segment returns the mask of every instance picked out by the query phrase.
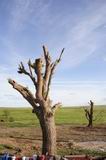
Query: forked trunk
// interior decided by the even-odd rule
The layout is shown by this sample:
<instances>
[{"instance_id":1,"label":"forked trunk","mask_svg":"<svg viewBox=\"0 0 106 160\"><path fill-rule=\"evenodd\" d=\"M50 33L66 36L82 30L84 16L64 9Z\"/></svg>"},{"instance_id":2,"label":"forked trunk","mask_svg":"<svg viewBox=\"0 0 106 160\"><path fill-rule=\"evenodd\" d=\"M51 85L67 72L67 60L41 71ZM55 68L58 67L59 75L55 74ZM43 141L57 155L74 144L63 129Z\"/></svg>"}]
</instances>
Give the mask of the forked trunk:
<instances>
[{"instance_id":1,"label":"forked trunk","mask_svg":"<svg viewBox=\"0 0 106 160\"><path fill-rule=\"evenodd\" d=\"M85 108L84 111L85 109L85 115L88 121L88 123L87 127L93 127L93 114L94 110L93 112L94 103L90 100L90 104L89 102L90 106L90 109Z\"/></svg>"},{"instance_id":2,"label":"forked trunk","mask_svg":"<svg viewBox=\"0 0 106 160\"><path fill-rule=\"evenodd\" d=\"M41 127L42 131L42 139L43 137L42 146L42 154L47 155L45 154L54 155L56 154L56 131L54 117L53 115L51 116L49 116L41 117L40 122Z\"/></svg>"}]
</instances>

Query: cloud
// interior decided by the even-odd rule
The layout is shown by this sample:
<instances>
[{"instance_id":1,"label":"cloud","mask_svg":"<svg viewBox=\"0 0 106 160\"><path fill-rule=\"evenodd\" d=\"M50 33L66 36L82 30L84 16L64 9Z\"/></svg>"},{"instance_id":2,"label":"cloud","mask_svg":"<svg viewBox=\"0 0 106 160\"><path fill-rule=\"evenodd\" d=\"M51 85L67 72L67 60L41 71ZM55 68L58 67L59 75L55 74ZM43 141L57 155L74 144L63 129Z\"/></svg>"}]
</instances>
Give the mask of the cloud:
<instances>
[{"instance_id":1,"label":"cloud","mask_svg":"<svg viewBox=\"0 0 106 160\"><path fill-rule=\"evenodd\" d=\"M84 61L89 57L92 57L94 54L96 57L98 51L106 41L106 39L103 35L102 37L102 28L99 28L99 32L96 31L96 29L102 25L106 24L106 18L105 20L106 14L106 5L104 6L103 4L95 8L95 7L91 9L89 8L87 13L86 11L82 18L79 19L78 24L76 21L76 25L69 30L68 30L67 34L68 34L67 38L65 42L66 42L66 46L67 50L66 52L68 52L67 56L65 57L64 61L65 63L67 59L67 63L65 65L65 67L71 67L76 66L80 64ZM101 37L100 35L101 33ZM92 3L91 4L92 6Z\"/></svg>"},{"instance_id":2,"label":"cloud","mask_svg":"<svg viewBox=\"0 0 106 160\"><path fill-rule=\"evenodd\" d=\"M21 76L20 80L20 75L16 74L17 65L20 61L27 62L28 58L33 56L31 53L27 54L34 45L35 48L41 45L42 42L46 42L52 53L53 59L58 52L65 46L65 52L64 52L62 61L60 66L62 71L69 69L80 66L84 62L91 63L86 60L94 58L98 55L104 57L105 62L105 55L106 45L105 47L106 39L105 35L106 29L106 2L102 0L102 3L98 0L94 2L90 1L84 2L86 1L81 0L81 3L74 4L70 1L64 4L61 0L56 2L52 0L11 0L12 3L8 3L9 9L8 7L7 26L7 30L5 36L0 33L0 45L3 44L3 50L1 56L0 74L1 74L0 80L2 83L0 86L1 91L0 96L1 97L0 104L5 105L14 105L26 104L23 100L15 101L15 98L9 98L9 95L17 97L17 92L15 91L8 85L7 80L8 77L15 79L21 83L32 86L30 87L33 92L33 87L29 80L26 80L26 77ZM62 101L64 105L80 105L89 101L89 99L92 99L98 103L104 103L102 101L104 97L103 94L105 94L105 90L102 89L106 87L105 82L100 82L96 81L92 82L79 82L81 81L73 82L61 82L53 83L51 95L54 102L58 101L58 100ZM8 99L6 102L6 94ZM2 15L6 15L4 12ZM104 49L101 51L102 47ZM5 7L6 3L3 6ZM63 75L64 78L64 72Z\"/></svg>"},{"instance_id":3,"label":"cloud","mask_svg":"<svg viewBox=\"0 0 106 160\"><path fill-rule=\"evenodd\" d=\"M74 106L79 105L77 106L83 105L87 105L90 99L94 101L96 105L97 104L105 104L105 99L104 95L106 95L106 81L53 81L52 85L51 86L50 96L53 101L53 103L62 102L63 105L66 106ZM0 75L2 75L0 78L0 82L1 82L0 86L0 90L3 92L0 92L0 106L4 106L9 107L9 106L13 107L30 106L22 96L8 84L7 78L11 78L10 77L14 79L19 83L25 86L28 86L30 90L34 93L34 89L33 85L30 80L27 77L13 73L9 73L8 70L10 70L6 67L1 66L0 69Z\"/></svg>"},{"instance_id":4,"label":"cloud","mask_svg":"<svg viewBox=\"0 0 106 160\"><path fill-rule=\"evenodd\" d=\"M47 19L49 15L48 10L51 3L51 0L45 0L47 1L43 0L42 1L40 0L34 0L36 1L32 0L15 0L12 7L11 6L10 18L11 16L10 23L10 28L15 31L19 31L24 29L29 24L34 25L32 26L40 27L40 25L44 24Z\"/></svg>"},{"instance_id":5,"label":"cloud","mask_svg":"<svg viewBox=\"0 0 106 160\"><path fill-rule=\"evenodd\" d=\"M55 103L59 101L65 106L83 106L88 104L89 100L95 101L93 102L98 105L99 104L105 104L104 98L104 94L106 94L106 89L104 92L104 88L106 88L106 81L101 81L103 82L97 81L66 81L62 82L54 82L51 89L51 96L54 102Z\"/></svg>"},{"instance_id":6,"label":"cloud","mask_svg":"<svg viewBox=\"0 0 106 160\"><path fill-rule=\"evenodd\" d=\"M20 61L27 62L28 60L28 59L27 55L22 55L21 53L21 49L19 49L12 39L8 37L4 37L6 36L2 37L0 35L0 41L3 46L3 50L1 55L1 59L2 59L4 63L3 62L2 66L0 66L1 67L3 66L4 69L5 67L5 65L8 69L12 70L15 69L17 70L18 63L20 63ZM14 65L15 64L17 65ZM8 66L10 67L7 67Z\"/></svg>"},{"instance_id":7,"label":"cloud","mask_svg":"<svg viewBox=\"0 0 106 160\"><path fill-rule=\"evenodd\" d=\"M24 37L22 32L26 30L24 29L27 27L31 28L33 25L35 31L36 29L36 27L41 29L40 26L43 26L44 22L45 24L46 19L49 15L48 13L49 5L51 4L51 0L34 0L36 1L30 0L15 0L10 2L13 2L8 4L8 7L9 5L7 12L8 10L8 24L7 35L0 35L0 42L2 43L3 47L3 52L2 57L4 57L4 61L9 65L14 67L14 64L16 64L20 62L20 61L27 62L28 58L29 60L29 54L31 58L32 56L28 51L29 48L34 48L28 41L29 37L24 41ZM22 40L22 46L20 42L20 41ZM4 6L7 7L6 3ZM18 41L18 36L20 37L19 39ZM25 43L25 47L24 45L23 43ZM47 22L49 22L48 20ZM29 45L26 45L27 44ZM32 52L32 49L31 50Z\"/></svg>"},{"instance_id":8,"label":"cloud","mask_svg":"<svg viewBox=\"0 0 106 160\"><path fill-rule=\"evenodd\" d=\"M50 48L56 48L51 50L54 51L52 52L58 52L61 48L65 47L66 48L62 63L63 63L64 68L68 68L77 66L86 61L89 57L96 56L98 48L99 49L104 44L105 44L106 39L104 36L100 36L101 32L106 24L105 16L106 18L106 8L105 1L102 2L104 3L99 3L99 1L96 1L96 3L89 1L89 3L84 3L82 0L82 6L78 3L77 7L73 9L70 5L70 8L67 2L66 7L62 8L63 2L62 4L59 0L59 4L56 6L56 4L51 0L34 0L36 1L30 0L15 0L11 6L10 11L10 24L9 22L11 32L9 32L13 35L19 33L17 32L21 33L21 31L25 31L26 27L32 28L37 31L37 36L41 38L39 42L42 43L42 41L46 42ZM17 47L16 48L16 54L19 53ZM9 46L14 46L13 39L12 41L12 45ZM82 8L83 4L85 8ZM61 4L60 8L59 5L60 4ZM54 58L55 53L53 55ZM60 12L57 11L59 10ZM53 13L51 12L54 11ZM41 31L41 36L40 34Z\"/></svg>"}]
</instances>

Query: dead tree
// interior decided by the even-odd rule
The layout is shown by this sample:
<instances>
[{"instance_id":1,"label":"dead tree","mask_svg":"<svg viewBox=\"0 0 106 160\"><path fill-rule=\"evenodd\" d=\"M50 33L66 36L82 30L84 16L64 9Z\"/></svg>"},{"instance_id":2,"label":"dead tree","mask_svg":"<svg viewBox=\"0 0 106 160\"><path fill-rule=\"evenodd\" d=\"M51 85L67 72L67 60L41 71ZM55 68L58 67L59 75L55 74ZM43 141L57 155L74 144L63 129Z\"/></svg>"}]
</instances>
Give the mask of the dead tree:
<instances>
[{"instance_id":1,"label":"dead tree","mask_svg":"<svg viewBox=\"0 0 106 160\"><path fill-rule=\"evenodd\" d=\"M31 92L27 87L23 87L25 86L19 84L15 81L11 79L8 80L8 81L13 87L15 89L29 102L33 109L32 112L35 113L39 121L41 127L43 140L42 145L42 154L47 154L52 155L56 154L56 130L55 125L54 116L56 109L62 104L58 103L52 106L52 102L50 98L49 99L49 94L50 86L53 74L57 65L61 60L62 55L64 50L64 48L63 48L59 57L56 61L52 62L51 58L47 49L44 45L43 48L43 50L44 58L35 59L34 63L32 63L30 59L28 62L28 72L21 61L18 69L18 73L26 75L32 80L35 90L34 96Z\"/></svg>"},{"instance_id":2,"label":"dead tree","mask_svg":"<svg viewBox=\"0 0 106 160\"><path fill-rule=\"evenodd\" d=\"M89 102L90 106L89 110L88 108L84 108L86 118L88 121L88 125L86 126L91 127L93 126L93 122L94 118L93 120L93 115L94 109L93 111L94 107L94 103L90 100L90 104Z\"/></svg>"}]
</instances>

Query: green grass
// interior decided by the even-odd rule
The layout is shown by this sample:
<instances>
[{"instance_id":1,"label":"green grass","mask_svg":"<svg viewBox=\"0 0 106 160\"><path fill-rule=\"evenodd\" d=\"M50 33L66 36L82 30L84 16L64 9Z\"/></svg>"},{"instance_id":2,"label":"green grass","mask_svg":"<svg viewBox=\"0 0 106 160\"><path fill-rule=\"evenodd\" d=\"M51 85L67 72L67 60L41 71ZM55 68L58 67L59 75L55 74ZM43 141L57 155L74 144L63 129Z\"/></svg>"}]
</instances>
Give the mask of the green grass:
<instances>
[{"instance_id":1,"label":"green grass","mask_svg":"<svg viewBox=\"0 0 106 160\"><path fill-rule=\"evenodd\" d=\"M29 108L0 108L0 121L1 119L5 121L0 123L2 124L6 123L5 124L10 126L13 127L23 127L32 126L36 124L38 127L38 121L35 114L32 114L32 110ZM12 117L13 121L11 122L10 123L9 118L8 119L7 121L6 119L7 117L3 118L5 117L3 116L5 112L5 109L8 113L8 117L10 117Z\"/></svg>"},{"instance_id":2,"label":"green grass","mask_svg":"<svg viewBox=\"0 0 106 160\"><path fill-rule=\"evenodd\" d=\"M83 108L81 107L68 107L66 108L62 108L59 110L57 112L55 117L57 125L58 124L71 124L76 125L74 124L78 125L76 124L80 125L87 124L87 121L85 117L85 113ZM95 106L94 113L94 118L96 118L96 121L95 119L94 124L106 124L106 107L104 106L97 106L96 108Z\"/></svg>"},{"instance_id":3,"label":"green grass","mask_svg":"<svg viewBox=\"0 0 106 160\"><path fill-rule=\"evenodd\" d=\"M0 108L0 121L3 120L5 122L0 122L1 124L2 125L6 125L12 127L29 127L34 125L37 126L39 125L39 123L37 119L35 114L32 114L32 109L30 108ZM56 124L66 124L79 125L83 125L87 124L87 120L86 120L83 108L79 107L69 107L65 108L66 107L62 108L57 111L55 116ZM106 124L106 106L96 106L94 110L94 114L95 118L100 112L100 114L97 119L97 120L94 121L95 126L97 124Z\"/></svg>"}]
</instances>

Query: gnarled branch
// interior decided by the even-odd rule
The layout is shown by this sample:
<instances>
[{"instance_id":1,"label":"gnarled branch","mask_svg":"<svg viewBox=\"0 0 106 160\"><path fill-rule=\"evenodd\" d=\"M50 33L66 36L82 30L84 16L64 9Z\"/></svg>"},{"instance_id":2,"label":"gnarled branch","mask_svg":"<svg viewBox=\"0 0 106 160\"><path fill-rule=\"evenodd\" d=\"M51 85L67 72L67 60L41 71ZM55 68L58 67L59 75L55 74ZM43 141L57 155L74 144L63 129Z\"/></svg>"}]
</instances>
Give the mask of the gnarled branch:
<instances>
[{"instance_id":1,"label":"gnarled branch","mask_svg":"<svg viewBox=\"0 0 106 160\"><path fill-rule=\"evenodd\" d=\"M55 104L52 108L51 108L53 112L54 114L55 112L58 108L62 106L62 104L60 103Z\"/></svg>"},{"instance_id":2,"label":"gnarled branch","mask_svg":"<svg viewBox=\"0 0 106 160\"><path fill-rule=\"evenodd\" d=\"M86 118L89 120L90 118L90 114L88 109L84 108Z\"/></svg>"},{"instance_id":3,"label":"gnarled branch","mask_svg":"<svg viewBox=\"0 0 106 160\"><path fill-rule=\"evenodd\" d=\"M32 66L30 59L28 62L29 71L31 72L29 72L27 71L24 66L22 62L20 63L18 69L18 73L28 75L31 79L32 80L35 87L36 89L37 86L35 78L32 73L31 65Z\"/></svg>"},{"instance_id":4,"label":"gnarled branch","mask_svg":"<svg viewBox=\"0 0 106 160\"><path fill-rule=\"evenodd\" d=\"M49 92L50 88L51 80L55 69L57 65L61 60L62 55L64 51L64 48L63 48L59 57L55 62L50 65L51 68L49 77L47 89L45 99L49 98L48 97Z\"/></svg>"},{"instance_id":5,"label":"gnarled branch","mask_svg":"<svg viewBox=\"0 0 106 160\"><path fill-rule=\"evenodd\" d=\"M46 94L48 86L49 79L51 71L51 58L47 49L44 45L43 48L44 55L45 63L45 68L43 80L43 96L45 99L46 95Z\"/></svg>"},{"instance_id":6,"label":"gnarled branch","mask_svg":"<svg viewBox=\"0 0 106 160\"><path fill-rule=\"evenodd\" d=\"M31 77L32 75L33 77L32 69L31 65L32 66L31 60L29 58L28 64Z\"/></svg>"},{"instance_id":7,"label":"gnarled branch","mask_svg":"<svg viewBox=\"0 0 106 160\"><path fill-rule=\"evenodd\" d=\"M19 84L15 81L11 79L8 79L8 81L13 87L15 89L28 101L35 110L36 110L37 105L38 101L38 100L34 98L33 93L32 95L31 91L28 90L28 88L23 86Z\"/></svg>"}]
</instances>

